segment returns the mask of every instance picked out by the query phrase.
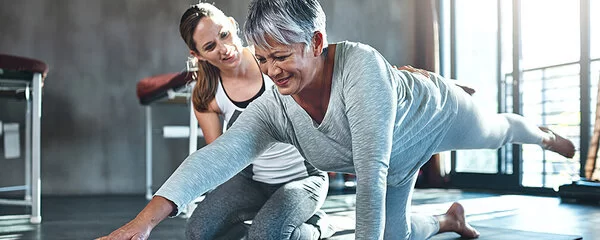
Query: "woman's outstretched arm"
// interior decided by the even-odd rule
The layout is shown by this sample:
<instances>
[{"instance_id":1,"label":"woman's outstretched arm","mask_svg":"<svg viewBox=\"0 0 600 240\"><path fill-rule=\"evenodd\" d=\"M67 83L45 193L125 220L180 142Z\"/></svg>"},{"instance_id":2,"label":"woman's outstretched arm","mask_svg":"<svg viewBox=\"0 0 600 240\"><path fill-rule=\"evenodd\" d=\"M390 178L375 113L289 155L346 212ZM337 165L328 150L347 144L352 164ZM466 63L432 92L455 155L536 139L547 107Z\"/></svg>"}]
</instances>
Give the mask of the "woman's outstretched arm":
<instances>
[{"instance_id":1,"label":"woman's outstretched arm","mask_svg":"<svg viewBox=\"0 0 600 240\"><path fill-rule=\"evenodd\" d=\"M146 206L134 219L111 233L107 236L102 237L97 240L144 240L148 238L153 228L172 213L176 206L172 202L161 196L154 196L150 202Z\"/></svg>"},{"instance_id":2,"label":"woman's outstretched arm","mask_svg":"<svg viewBox=\"0 0 600 240\"><path fill-rule=\"evenodd\" d=\"M264 116L268 112L264 110L252 110L259 104L251 104L231 128L212 143L189 155L178 168L161 187L147 206L131 221L100 240L123 239L147 239L150 233L155 226L168 216L176 216L190 202L205 192L219 185L229 179L250 164L252 160L258 156L274 142L272 127L268 124L269 118Z\"/></svg>"}]
</instances>

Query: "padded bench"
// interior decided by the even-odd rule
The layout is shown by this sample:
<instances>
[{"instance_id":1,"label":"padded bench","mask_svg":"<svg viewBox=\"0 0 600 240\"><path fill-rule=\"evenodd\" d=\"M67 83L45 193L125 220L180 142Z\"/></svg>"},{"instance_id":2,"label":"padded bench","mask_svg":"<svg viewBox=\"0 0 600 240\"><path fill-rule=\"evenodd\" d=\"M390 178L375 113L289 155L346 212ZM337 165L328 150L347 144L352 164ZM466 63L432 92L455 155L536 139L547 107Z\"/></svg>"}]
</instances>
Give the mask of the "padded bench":
<instances>
[{"instance_id":1,"label":"padded bench","mask_svg":"<svg viewBox=\"0 0 600 240\"><path fill-rule=\"evenodd\" d=\"M202 132L198 128L198 124L194 112L193 104L191 102L191 91L195 83L192 78L190 72L184 71L183 72L162 74L144 78L139 81L137 85L137 94L140 104L146 107L146 197L149 201L153 196L152 181L152 134L153 130L152 121L152 105L156 103L165 103L185 104L189 105L189 126L182 127L174 126L163 126L163 136L167 138L177 134L180 137L187 137L189 140L189 153L191 154L197 150L197 139L202 136ZM181 132L181 128L185 129L185 135L174 133L176 134L169 133L169 129Z\"/></svg>"},{"instance_id":2,"label":"padded bench","mask_svg":"<svg viewBox=\"0 0 600 240\"><path fill-rule=\"evenodd\" d=\"M0 192L7 191L25 190L25 199L21 201L9 199L0 199L0 204L19 205L30 205L32 208L31 215L26 215L30 220L30 222L36 224L41 222L41 193L40 164L41 154L40 149L42 93L42 89L45 77L48 72L48 65L40 60L5 54L0 54L0 97L23 100L27 101L25 121L26 126L25 139L25 186L0 187Z\"/></svg>"},{"instance_id":3,"label":"padded bench","mask_svg":"<svg viewBox=\"0 0 600 240\"><path fill-rule=\"evenodd\" d=\"M188 71L177 73L170 73L153 76L144 78L137 83L137 95L141 105L149 105L154 102L161 101L165 99L172 101L176 98L173 97L179 95L187 98L189 90L188 83L192 83L191 75ZM185 93L183 94L177 94L179 93Z\"/></svg>"}]
</instances>

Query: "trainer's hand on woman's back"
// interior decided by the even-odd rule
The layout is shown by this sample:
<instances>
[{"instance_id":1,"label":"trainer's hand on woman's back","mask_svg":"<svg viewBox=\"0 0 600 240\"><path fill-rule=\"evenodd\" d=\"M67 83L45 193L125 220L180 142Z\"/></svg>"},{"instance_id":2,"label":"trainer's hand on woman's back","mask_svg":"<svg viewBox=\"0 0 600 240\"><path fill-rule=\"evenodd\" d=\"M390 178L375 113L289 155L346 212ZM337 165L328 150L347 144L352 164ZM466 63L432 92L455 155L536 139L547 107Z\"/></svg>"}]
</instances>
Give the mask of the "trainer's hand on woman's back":
<instances>
[{"instance_id":1,"label":"trainer's hand on woman's back","mask_svg":"<svg viewBox=\"0 0 600 240\"><path fill-rule=\"evenodd\" d=\"M409 65L401 66L403 67L398 67L394 65L393 67L399 70L404 70L408 71L412 73L418 73L427 77L429 77L430 76L428 72L426 70L415 68Z\"/></svg>"}]
</instances>

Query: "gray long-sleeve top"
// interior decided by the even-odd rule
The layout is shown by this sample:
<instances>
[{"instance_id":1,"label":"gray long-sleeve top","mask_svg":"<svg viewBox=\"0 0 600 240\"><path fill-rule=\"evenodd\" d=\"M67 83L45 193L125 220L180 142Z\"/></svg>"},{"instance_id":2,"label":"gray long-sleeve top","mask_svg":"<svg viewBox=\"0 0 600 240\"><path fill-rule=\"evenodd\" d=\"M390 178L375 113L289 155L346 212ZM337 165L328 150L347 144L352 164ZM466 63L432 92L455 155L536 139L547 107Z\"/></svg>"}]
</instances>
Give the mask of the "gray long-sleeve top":
<instances>
[{"instance_id":1,"label":"gray long-sleeve top","mask_svg":"<svg viewBox=\"0 0 600 240\"><path fill-rule=\"evenodd\" d=\"M457 109L457 100L448 91L450 84L433 74L429 79L421 75L396 70L374 49L361 43L339 42L336 48L330 100L324 119L319 125L289 95L281 95L276 88L267 91L250 105L231 128L214 142L190 155L156 193L174 202L180 210L197 196L222 183L243 169L272 142L283 142L293 144L308 161L321 170L354 173L357 177L357 189L356 194L357 208L356 239L382 239L385 223L385 197L387 185L397 185L410 181L421 165L429 159L454 120Z\"/></svg>"}]
</instances>

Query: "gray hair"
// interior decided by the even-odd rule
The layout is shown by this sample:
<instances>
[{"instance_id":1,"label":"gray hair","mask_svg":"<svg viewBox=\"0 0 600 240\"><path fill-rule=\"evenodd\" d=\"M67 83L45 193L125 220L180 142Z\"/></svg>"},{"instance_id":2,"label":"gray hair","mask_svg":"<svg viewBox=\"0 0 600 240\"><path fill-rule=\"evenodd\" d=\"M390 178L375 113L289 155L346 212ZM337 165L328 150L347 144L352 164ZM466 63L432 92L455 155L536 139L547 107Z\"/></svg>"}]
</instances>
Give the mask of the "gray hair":
<instances>
[{"instance_id":1,"label":"gray hair","mask_svg":"<svg viewBox=\"0 0 600 240\"><path fill-rule=\"evenodd\" d=\"M294 43L305 43L305 49L311 45L312 39L315 31L320 31L323 35L325 41L324 48L327 44L326 37L326 18L324 13L318 0L253 0L250 4L249 9L244 27L244 32L247 43L262 48L272 47L266 41L267 36L281 44L290 45Z\"/></svg>"}]
</instances>

